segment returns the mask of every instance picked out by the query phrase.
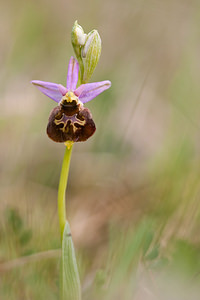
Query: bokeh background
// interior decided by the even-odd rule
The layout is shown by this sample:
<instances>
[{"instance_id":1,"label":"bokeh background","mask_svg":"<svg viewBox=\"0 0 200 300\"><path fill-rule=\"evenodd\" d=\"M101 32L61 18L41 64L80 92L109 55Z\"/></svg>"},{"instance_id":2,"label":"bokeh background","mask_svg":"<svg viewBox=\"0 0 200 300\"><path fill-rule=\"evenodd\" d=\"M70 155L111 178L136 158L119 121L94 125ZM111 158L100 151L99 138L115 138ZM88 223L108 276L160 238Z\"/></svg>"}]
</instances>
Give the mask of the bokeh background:
<instances>
[{"instance_id":1,"label":"bokeh background","mask_svg":"<svg viewBox=\"0 0 200 300\"><path fill-rule=\"evenodd\" d=\"M200 2L196 0L139 0L63 1L38 1L13 0L2 2L0 14L0 65L0 138L1 142L0 157L0 299L19 300L59 299L59 255L60 241L57 211L57 190L64 149L62 144L53 143L46 135L46 127L49 113L56 104L46 97L29 83L35 79L65 84L68 61L73 52L70 40L71 29L75 20L81 24L86 32L97 28L102 39L102 54L91 81L112 80L112 87L87 105L92 112L97 128L95 135L85 143L76 144L73 151L67 195L67 213L70 223L78 260L83 291L83 299L169 300L190 299L199 299L200 269L200 105Z\"/></svg>"}]
</instances>

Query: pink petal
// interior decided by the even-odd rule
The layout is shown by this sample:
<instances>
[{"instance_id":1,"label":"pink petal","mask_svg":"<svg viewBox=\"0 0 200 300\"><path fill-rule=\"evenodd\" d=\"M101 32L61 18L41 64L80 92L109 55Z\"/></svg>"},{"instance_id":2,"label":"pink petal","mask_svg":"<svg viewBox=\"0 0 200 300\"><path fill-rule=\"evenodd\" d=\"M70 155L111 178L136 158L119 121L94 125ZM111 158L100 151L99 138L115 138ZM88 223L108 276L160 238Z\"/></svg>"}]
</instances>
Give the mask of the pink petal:
<instances>
[{"instance_id":1,"label":"pink petal","mask_svg":"<svg viewBox=\"0 0 200 300\"><path fill-rule=\"evenodd\" d=\"M67 88L66 88L60 84L58 86L59 90L64 97L68 91Z\"/></svg>"},{"instance_id":2,"label":"pink petal","mask_svg":"<svg viewBox=\"0 0 200 300\"><path fill-rule=\"evenodd\" d=\"M111 82L107 80L107 81L96 82L92 83L83 84L76 89L75 92L75 93L79 98L82 103L85 103L91 100L107 89L110 88L111 84Z\"/></svg>"},{"instance_id":3,"label":"pink petal","mask_svg":"<svg viewBox=\"0 0 200 300\"><path fill-rule=\"evenodd\" d=\"M73 91L77 88L76 87L78 81L79 65L75 58L73 57L71 57L69 63L68 67L67 82L67 89Z\"/></svg>"},{"instance_id":4,"label":"pink petal","mask_svg":"<svg viewBox=\"0 0 200 300\"><path fill-rule=\"evenodd\" d=\"M61 88L63 90L64 87L58 84L49 82L42 81L36 80L30 81L44 94L58 103L61 99L63 96L61 92Z\"/></svg>"}]
</instances>

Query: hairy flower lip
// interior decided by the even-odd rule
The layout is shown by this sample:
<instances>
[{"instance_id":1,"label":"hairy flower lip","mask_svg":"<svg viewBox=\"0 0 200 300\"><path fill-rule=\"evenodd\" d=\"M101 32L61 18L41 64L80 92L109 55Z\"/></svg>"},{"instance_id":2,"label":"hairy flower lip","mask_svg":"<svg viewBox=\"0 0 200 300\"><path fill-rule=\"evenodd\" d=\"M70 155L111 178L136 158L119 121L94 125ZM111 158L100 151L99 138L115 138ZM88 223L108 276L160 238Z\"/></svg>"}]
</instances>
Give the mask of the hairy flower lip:
<instances>
[{"instance_id":1,"label":"hairy flower lip","mask_svg":"<svg viewBox=\"0 0 200 300\"><path fill-rule=\"evenodd\" d=\"M70 114L64 112L60 106L56 106L51 112L49 118L47 129L47 136L55 142L64 143L68 141L75 142L81 142L85 141L95 133L96 127L89 109L82 107L77 112Z\"/></svg>"},{"instance_id":2,"label":"hairy flower lip","mask_svg":"<svg viewBox=\"0 0 200 300\"><path fill-rule=\"evenodd\" d=\"M78 79L79 66L77 60L73 57L71 57L69 62L67 78L67 84L65 88L63 85L50 82L41 81L39 80L34 80L30 82L35 85L41 92L58 103L60 102L62 98L68 91L72 91L79 99L83 104L90 101L107 89L111 87L111 83L109 80L97 82L83 84L76 88Z\"/></svg>"}]
</instances>

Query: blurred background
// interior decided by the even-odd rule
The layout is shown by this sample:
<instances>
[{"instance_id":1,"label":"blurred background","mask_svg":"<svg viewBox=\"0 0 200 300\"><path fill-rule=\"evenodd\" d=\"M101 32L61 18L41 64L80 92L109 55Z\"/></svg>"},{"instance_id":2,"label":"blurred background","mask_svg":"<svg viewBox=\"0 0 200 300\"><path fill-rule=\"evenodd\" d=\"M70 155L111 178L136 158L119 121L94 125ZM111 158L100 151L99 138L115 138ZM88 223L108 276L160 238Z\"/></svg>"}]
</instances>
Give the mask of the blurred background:
<instances>
[{"instance_id":1,"label":"blurred background","mask_svg":"<svg viewBox=\"0 0 200 300\"><path fill-rule=\"evenodd\" d=\"M87 105L93 115L97 129L95 135L85 143L77 143L73 150L66 202L68 216L78 259L84 299L166 300L199 299L200 265L200 146L199 138L200 118L200 34L200 2L193 0L150 0L64 1L38 1L13 0L1 2L0 51L0 138L1 142L0 153L0 299L8 300L37 299L58 299L59 289L59 257L60 239L57 212L57 190L64 149L62 144L53 143L46 135L46 127L49 114L55 103L46 97L29 83L34 79L60 83L65 85L68 61L73 52L70 40L71 29L76 19L87 33L94 28L98 30L102 39L102 55L91 81L111 80L112 87Z\"/></svg>"}]
</instances>

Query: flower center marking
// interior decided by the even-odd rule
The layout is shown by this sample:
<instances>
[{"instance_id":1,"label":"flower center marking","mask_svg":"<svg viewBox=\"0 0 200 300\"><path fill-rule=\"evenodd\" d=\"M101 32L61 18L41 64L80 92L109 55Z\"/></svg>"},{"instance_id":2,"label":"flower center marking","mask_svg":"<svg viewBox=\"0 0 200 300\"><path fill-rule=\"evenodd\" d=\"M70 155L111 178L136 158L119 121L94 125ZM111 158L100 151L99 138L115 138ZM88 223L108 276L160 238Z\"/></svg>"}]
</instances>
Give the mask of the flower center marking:
<instances>
[{"instance_id":1,"label":"flower center marking","mask_svg":"<svg viewBox=\"0 0 200 300\"><path fill-rule=\"evenodd\" d=\"M66 116L63 112L61 119L55 119L54 123L58 126L59 126L60 130L61 130L66 133L68 133L72 130L74 132L79 128L82 126L84 126L86 123L86 121L78 116L78 114L76 114L72 116Z\"/></svg>"}]
</instances>

